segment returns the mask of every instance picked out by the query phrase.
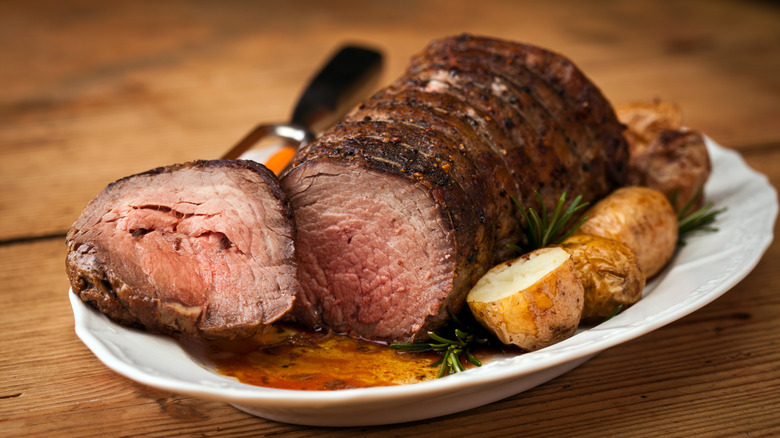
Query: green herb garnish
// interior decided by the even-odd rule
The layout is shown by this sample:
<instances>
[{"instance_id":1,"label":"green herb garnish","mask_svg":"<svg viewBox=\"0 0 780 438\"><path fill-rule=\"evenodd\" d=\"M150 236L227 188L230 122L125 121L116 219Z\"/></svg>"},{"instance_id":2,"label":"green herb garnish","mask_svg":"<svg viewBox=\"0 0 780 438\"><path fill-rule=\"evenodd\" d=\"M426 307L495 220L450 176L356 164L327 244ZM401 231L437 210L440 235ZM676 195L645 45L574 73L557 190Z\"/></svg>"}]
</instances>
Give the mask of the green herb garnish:
<instances>
[{"instance_id":1,"label":"green herb garnish","mask_svg":"<svg viewBox=\"0 0 780 438\"><path fill-rule=\"evenodd\" d=\"M461 361L463 355L468 362L478 367L483 364L471 353L472 349L478 346L488 344L487 336L483 336L481 327L468 326L460 322L455 316L451 315L452 321L462 327L452 327L452 333L448 338L433 332L428 332L431 342L405 343L389 344L392 349L415 352L432 351L442 353L442 357L431 365L440 367L437 378L460 372L466 369Z\"/></svg>"},{"instance_id":2,"label":"green herb garnish","mask_svg":"<svg viewBox=\"0 0 780 438\"><path fill-rule=\"evenodd\" d=\"M677 212L678 224L678 245L685 245L685 239L695 232L714 232L719 230L717 228L710 226L716 220L718 215L726 211L726 207L717 210L713 210L714 206L713 202L708 202L698 209L690 211L702 194L702 188L700 187L690 201ZM680 191L675 191L671 200L674 205Z\"/></svg>"},{"instance_id":3,"label":"green herb garnish","mask_svg":"<svg viewBox=\"0 0 780 438\"><path fill-rule=\"evenodd\" d=\"M616 315L622 310L623 306L623 304L619 304L613 311L612 313L605 318L602 322L602 323L607 321L614 317Z\"/></svg>"},{"instance_id":4,"label":"green herb garnish","mask_svg":"<svg viewBox=\"0 0 780 438\"><path fill-rule=\"evenodd\" d=\"M578 229L584 223L587 218L583 217L578 223L563 233L567 224L576 212L586 207L590 203L586 202L581 204L582 195L578 195L566 208L566 191L561 195L555 208L549 216L544 202L539 192L535 190L535 194L541 205L541 216L532 208L525 209L514 197L510 198L527 223L527 234L528 246L524 248L513 244L506 245L521 252L526 252L552 245L561 243Z\"/></svg>"}]
</instances>

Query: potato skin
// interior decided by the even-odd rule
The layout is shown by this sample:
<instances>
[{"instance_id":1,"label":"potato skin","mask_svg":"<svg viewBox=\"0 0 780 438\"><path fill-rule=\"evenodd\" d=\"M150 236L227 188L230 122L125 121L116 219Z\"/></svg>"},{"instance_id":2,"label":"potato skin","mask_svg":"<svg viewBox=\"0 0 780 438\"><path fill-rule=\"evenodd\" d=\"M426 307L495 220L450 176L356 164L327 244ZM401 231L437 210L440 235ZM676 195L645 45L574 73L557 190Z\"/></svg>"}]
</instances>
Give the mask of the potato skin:
<instances>
[{"instance_id":1,"label":"potato skin","mask_svg":"<svg viewBox=\"0 0 780 438\"><path fill-rule=\"evenodd\" d=\"M632 148L629 164L628 184L645 186L661 191L668 198L676 203L672 206L676 210L680 210L697 196L699 189L703 187L710 175L712 166L703 136L699 132L684 130L666 130L661 132L643 148ZM703 196L699 196L693 205L699 208L703 203Z\"/></svg>"},{"instance_id":2,"label":"potato skin","mask_svg":"<svg viewBox=\"0 0 780 438\"><path fill-rule=\"evenodd\" d=\"M629 145L629 155L627 185L639 185L657 189L666 195L669 200L675 199L673 209L679 210L695 198L699 189L704 186L711 173L711 162L702 133L683 128L682 113L679 107L669 102L656 100L647 102L639 102L617 106L616 111L619 120L626 125L625 136ZM703 197L699 196L694 205L698 207L703 203Z\"/></svg>"},{"instance_id":3,"label":"potato skin","mask_svg":"<svg viewBox=\"0 0 780 438\"><path fill-rule=\"evenodd\" d=\"M676 214L664 194L656 190L645 187L632 186L619 189L597 203L585 213L587 219L575 234L585 234L598 236L619 241L632 250L637 256L639 267L648 279L657 274L671 259L675 251L678 237L678 224Z\"/></svg>"},{"instance_id":4,"label":"potato skin","mask_svg":"<svg viewBox=\"0 0 780 438\"><path fill-rule=\"evenodd\" d=\"M620 306L624 309L638 301L641 297L647 279L639 267L637 258L633 251L618 241L597 236L583 235L570 236L560 246L570 254L584 289L584 305L581 319L607 318Z\"/></svg>"},{"instance_id":5,"label":"potato skin","mask_svg":"<svg viewBox=\"0 0 780 438\"><path fill-rule=\"evenodd\" d=\"M570 257L563 263L526 289L520 290L507 297L487 302L474 301L467 298L467 302L475 318L486 328L495 334L500 341L506 344L513 344L527 351L533 351L553 344L572 336L579 325L584 302L584 289L575 271L574 264ZM518 264L524 262L533 256L533 252L497 266Z\"/></svg>"},{"instance_id":6,"label":"potato skin","mask_svg":"<svg viewBox=\"0 0 780 438\"><path fill-rule=\"evenodd\" d=\"M664 130L678 130L682 128L683 118L681 109L674 103L657 99L652 101L634 102L616 106L615 111L619 121L625 125L627 129L624 134L631 148L644 148Z\"/></svg>"}]
</instances>

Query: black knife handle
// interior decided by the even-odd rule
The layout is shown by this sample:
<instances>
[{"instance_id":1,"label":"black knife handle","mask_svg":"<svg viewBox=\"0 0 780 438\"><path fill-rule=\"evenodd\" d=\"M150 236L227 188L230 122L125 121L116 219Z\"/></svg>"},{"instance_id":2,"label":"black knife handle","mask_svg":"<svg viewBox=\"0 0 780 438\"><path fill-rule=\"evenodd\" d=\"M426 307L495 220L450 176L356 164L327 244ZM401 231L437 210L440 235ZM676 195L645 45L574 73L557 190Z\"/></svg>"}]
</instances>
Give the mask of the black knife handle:
<instances>
[{"instance_id":1,"label":"black knife handle","mask_svg":"<svg viewBox=\"0 0 780 438\"><path fill-rule=\"evenodd\" d=\"M356 103L351 101L356 100L355 92L362 91L369 82L377 77L382 65L382 54L372 49L351 45L347 45L337 51L311 81L300 97L292 115L291 122L305 126L312 130L322 120L337 116L336 112L351 104Z\"/></svg>"}]
</instances>

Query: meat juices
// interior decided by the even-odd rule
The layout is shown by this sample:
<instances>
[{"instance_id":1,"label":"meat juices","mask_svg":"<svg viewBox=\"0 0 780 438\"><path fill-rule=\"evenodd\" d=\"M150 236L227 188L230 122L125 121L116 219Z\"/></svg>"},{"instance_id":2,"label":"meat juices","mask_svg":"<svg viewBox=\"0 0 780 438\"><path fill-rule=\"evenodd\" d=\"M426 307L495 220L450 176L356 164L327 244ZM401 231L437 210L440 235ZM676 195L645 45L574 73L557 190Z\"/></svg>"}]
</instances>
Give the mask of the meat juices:
<instances>
[{"instance_id":1,"label":"meat juices","mask_svg":"<svg viewBox=\"0 0 780 438\"><path fill-rule=\"evenodd\" d=\"M126 325L142 326L151 331L223 338L250 336L261 326L275 321L291 309L298 287L295 277L294 242L295 233L291 210L278 186L278 181L270 171L254 162L221 160L196 162L160 168L116 181L104 189L84 210L67 235L68 254L66 265L73 292L111 318Z\"/></svg>"},{"instance_id":2,"label":"meat juices","mask_svg":"<svg viewBox=\"0 0 780 438\"><path fill-rule=\"evenodd\" d=\"M352 111L343 121L297 153L292 166L282 175L282 185L295 211L298 233L300 295L293 310L297 320L309 326L326 328L360 338L389 342L406 342L424 339L461 308L470 287L493 265L512 256L505 243L521 241L524 227L512 206L511 196L527 207L541 208L533 192L538 191L548 209L553 207L563 192L592 202L624 184L628 149L612 107L602 94L567 58L534 46L464 35L435 41L413 58L406 74Z\"/></svg>"}]
</instances>

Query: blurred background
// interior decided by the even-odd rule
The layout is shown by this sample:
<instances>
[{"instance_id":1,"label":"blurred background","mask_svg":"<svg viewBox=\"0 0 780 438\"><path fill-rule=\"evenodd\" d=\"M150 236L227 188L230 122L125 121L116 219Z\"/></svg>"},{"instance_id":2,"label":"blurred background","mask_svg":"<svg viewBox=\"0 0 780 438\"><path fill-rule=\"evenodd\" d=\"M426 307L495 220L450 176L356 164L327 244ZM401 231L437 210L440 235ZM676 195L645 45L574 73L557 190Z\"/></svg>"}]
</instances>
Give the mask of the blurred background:
<instances>
[{"instance_id":1,"label":"blurred background","mask_svg":"<svg viewBox=\"0 0 780 438\"><path fill-rule=\"evenodd\" d=\"M725 146L744 147L765 144L780 137L780 7L774 2L710 0L669 2L600 0L583 3L574 1L315 1L145 1L119 2L34 0L0 2L0 188L19 194L2 205L0 239L14 239L36 221L39 235L62 232L70 223L45 220L55 208L58 218L75 218L84 204L111 180L149 168L193 159L217 158L258 122L286 121L304 84L336 48L347 41L367 44L384 52L385 66L378 85L384 85L401 74L409 57L423 48L429 40L446 35L468 32L533 43L563 53L577 63L615 104L658 97L676 102L683 108L686 124L702 130ZM54 173L48 165L53 160L61 165ZM69 191L50 190L57 185L68 185Z\"/></svg>"}]
</instances>

